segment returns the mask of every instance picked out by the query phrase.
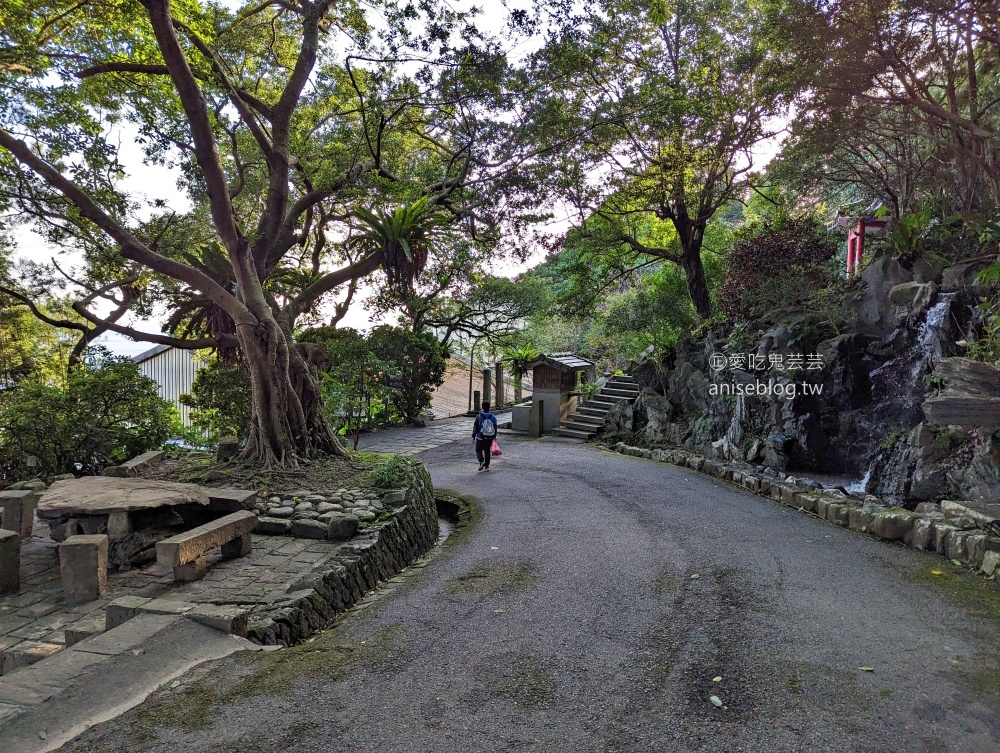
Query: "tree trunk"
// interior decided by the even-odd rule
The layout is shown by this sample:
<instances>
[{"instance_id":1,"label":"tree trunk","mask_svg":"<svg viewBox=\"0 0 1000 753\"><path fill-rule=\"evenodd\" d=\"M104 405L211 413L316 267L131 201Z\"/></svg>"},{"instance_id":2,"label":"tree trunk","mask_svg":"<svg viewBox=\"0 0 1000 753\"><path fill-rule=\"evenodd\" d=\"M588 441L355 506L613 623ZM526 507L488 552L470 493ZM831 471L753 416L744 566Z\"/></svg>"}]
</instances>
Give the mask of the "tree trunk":
<instances>
[{"instance_id":1,"label":"tree trunk","mask_svg":"<svg viewBox=\"0 0 1000 753\"><path fill-rule=\"evenodd\" d=\"M259 462L268 467L296 466L298 458L313 456L320 451L342 456L346 454L324 413L318 388L307 364L293 346L289 347L290 339L269 313L254 327L239 327L237 334L251 377L253 418L250 436L240 459Z\"/></svg>"},{"instance_id":2,"label":"tree trunk","mask_svg":"<svg viewBox=\"0 0 1000 753\"><path fill-rule=\"evenodd\" d=\"M684 271L690 296L694 306L700 318L707 319L711 317L713 310L707 281L700 253L704 235L704 227L690 220L677 219L674 224L681 242L682 252L680 263Z\"/></svg>"}]
</instances>

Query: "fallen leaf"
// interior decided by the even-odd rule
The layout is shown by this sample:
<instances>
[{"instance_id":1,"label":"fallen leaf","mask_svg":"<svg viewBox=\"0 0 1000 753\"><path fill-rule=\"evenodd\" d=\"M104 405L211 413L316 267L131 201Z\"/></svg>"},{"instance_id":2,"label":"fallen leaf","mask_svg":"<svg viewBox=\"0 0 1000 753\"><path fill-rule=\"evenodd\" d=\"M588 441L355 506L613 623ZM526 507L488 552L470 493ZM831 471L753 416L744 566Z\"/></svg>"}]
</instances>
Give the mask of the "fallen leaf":
<instances>
[{"instance_id":1,"label":"fallen leaf","mask_svg":"<svg viewBox=\"0 0 1000 753\"><path fill-rule=\"evenodd\" d=\"M499 550L499 547L495 546L492 546L491 549L492 550L497 551L495 550Z\"/></svg>"},{"instance_id":2,"label":"fallen leaf","mask_svg":"<svg viewBox=\"0 0 1000 753\"><path fill-rule=\"evenodd\" d=\"M721 707L723 705L722 701L718 697L713 695L709 699L712 704L717 707Z\"/></svg>"},{"instance_id":3,"label":"fallen leaf","mask_svg":"<svg viewBox=\"0 0 1000 753\"><path fill-rule=\"evenodd\" d=\"M865 666L862 666L857 668L861 671L868 672L874 672L874 668Z\"/></svg>"},{"instance_id":4,"label":"fallen leaf","mask_svg":"<svg viewBox=\"0 0 1000 753\"><path fill-rule=\"evenodd\" d=\"M170 687L172 688L176 688L181 685L180 681L176 680L172 682Z\"/></svg>"},{"instance_id":5,"label":"fallen leaf","mask_svg":"<svg viewBox=\"0 0 1000 753\"><path fill-rule=\"evenodd\" d=\"M690 576L690 579L694 580L695 579L699 579L700 577L700 575L698 574L694 574Z\"/></svg>"},{"instance_id":6,"label":"fallen leaf","mask_svg":"<svg viewBox=\"0 0 1000 753\"><path fill-rule=\"evenodd\" d=\"M46 740L47 738L47 734L45 731L41 731L38 733L38 737L42 740Z\"/></svg>"},{"instance_id":7,"label":"fallen leaf","mask_svg":"<svg viewBox=\"0 0 1000 753\"><path fill-rule=\"evenodd\" d=\"M495 612L495 614L499 614L504 612L504 610L502 609L496 609Z\"/></svg>"},{"instance_id":8,"label":"fallen leaf","mask_svg":"<svg viewBox=\"0 0 1000 753\"><path fill-rule=\"evenodd\" d=\"M938 576L943 575L943 572L939 570L934 570L930 571L932 575Z\"/></svg>"},{"instance_id":9,"label":"fallen leaf","mask_svg":"<svg viewBox=\"0 0 1000 753\"><path fill-rule=\"evenodd\" d=\"M950 562L956 566L961 566L962 564L961 560L956 559L952 559Z\"/></svg>"},{"instance_id":10,"label":"fallen leaf","mask_svg":"<svg viewBox=\"0 0 1000 753\"><path fill-rule=\"evenodd\" d=\"M806 543L815 543L815 540L806 540L805 544Z\"/></svg>"},{"instance_id":11,"label":"fallen leaf","mask_svg":"<svg viewBox=\"0 0 1000 753\"><path fill-rule=\"evenodd\" d=\"M723 678L720 676L715 676L712 681L716 683L721 682Z\"/></svg>"}]
</instances>

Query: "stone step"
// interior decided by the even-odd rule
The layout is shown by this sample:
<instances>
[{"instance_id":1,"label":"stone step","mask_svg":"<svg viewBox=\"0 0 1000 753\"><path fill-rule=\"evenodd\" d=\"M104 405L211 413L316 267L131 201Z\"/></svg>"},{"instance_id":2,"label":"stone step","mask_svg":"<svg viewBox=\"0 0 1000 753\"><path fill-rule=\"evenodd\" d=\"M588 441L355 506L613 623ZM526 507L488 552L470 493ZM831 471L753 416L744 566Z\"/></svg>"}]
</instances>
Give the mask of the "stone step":
<instances>
[{"instance_id":1,"label":"stone step","mask_svg":"<svg viewBox=\"0 0 1000 753\"><path fill-rule=\"evenodd\" d=\"M641 391L636 385L629 383L610 382L605 385L605 389L611 389L619 391L628 392L638 395Z\"/></svg>"},{"instance_id":2,"label":"stone step","mask_svg":"<svg viewBox=\"0 0 1000 753\"><path fill-rule=\"evenodd\" d=\"M638 396L639 392L631 392L605 388L599 393L599 397L604 398L606 397L618 399L624 399L633 400Z\"/></svg>"},{"instance_id":3,"label":"stone step","mask_svg":"<svg viewBox=\"0 0 1000 753\"><path fill-rule=\"evenodd\" d=\"M570 429L576 431L584 432L590 435L596 434L600 427L591 424L578 422L570 420L571 421L564 421L561 423L559 428Z\"/></svg>"},{"instance_id":4,"label":"stone step","mask_svg":"<svg viewBox=\"0 0 1000 753\"><path fill-rule=\"evenodd\" d=\"M606 419L609 412L606 408L599 408L591 407L587 405L583 405L578 408L578 414L583 414L597 418Z\"/></svg>"},{"instance_id":5,"label":"stone step","mask_svg":"<svg viewBox=\"0 0 1000 753\"><path fill-rule=\"evenodd\" d=\"M639 385L632 381L632 377L611 377L605 384L619 384L625 387L631 387L635 389L639 389Z\"/></svg>"},{"instance_id":6,"label":"stone step","mask_svg":"<svg viewBox=\"0 0 1000 753\"><path fill-rule=\"evenodd\" d=\"M630 375L616 375L611 377L609 381L614 382L619 381L621 382L634 383L634 378Z\"/></svg>"},{"instance_id":7,"label":"stone step","mask_svg":"<svg viewBox=\"0 0 1000 753\"><path fill-rule=\"evenodd\" d=\"M588 424L596 426L603 426L606 422L606 417L577 413L568 415L568 421L572 422Z\"/></svg>"},{"instance_id":8,"label":"stone step","mask_svg":"<svg viewBox=\"0 0 1000 753\"><path fill-rule=\"evenodd\" d=\"M587 401L583 407L610 410L616 403L615 401L605 400L596 398Z\"/></svg>"},{"instance_id":9,"label":"stone step","mask_svg":"<svg viewBox=\"0 0 1000 753\"><path fill-rule=\"evenodd\" d=\"M562 436L587 440L593 435L588 432L559 427L552 430L552 433L558 436Z\"/></svg>"}]
</instances>

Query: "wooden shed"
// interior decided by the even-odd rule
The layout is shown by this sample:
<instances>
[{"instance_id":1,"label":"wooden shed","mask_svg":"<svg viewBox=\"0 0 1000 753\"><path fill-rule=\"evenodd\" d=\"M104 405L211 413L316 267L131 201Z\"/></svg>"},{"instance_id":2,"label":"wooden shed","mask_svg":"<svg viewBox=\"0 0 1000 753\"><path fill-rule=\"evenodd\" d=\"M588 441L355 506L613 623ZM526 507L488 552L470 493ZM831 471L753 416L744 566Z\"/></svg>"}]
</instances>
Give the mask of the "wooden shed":
<instances>
[{"instance_id":1,"label":"wooden shed","mask_svg":"<svg viewBox=\"0 0 1000 753\"><path fill-rule=\"evenodd\" d=\"M544 408L541 420L541 431L544 432L556 427L577 409L578 391L581 379L592 381L595 377L595 363L570 353L556 353L549 355L542 355L532 363L533 387L532 402L544 401Z\"/></svg>"}]
</instances>

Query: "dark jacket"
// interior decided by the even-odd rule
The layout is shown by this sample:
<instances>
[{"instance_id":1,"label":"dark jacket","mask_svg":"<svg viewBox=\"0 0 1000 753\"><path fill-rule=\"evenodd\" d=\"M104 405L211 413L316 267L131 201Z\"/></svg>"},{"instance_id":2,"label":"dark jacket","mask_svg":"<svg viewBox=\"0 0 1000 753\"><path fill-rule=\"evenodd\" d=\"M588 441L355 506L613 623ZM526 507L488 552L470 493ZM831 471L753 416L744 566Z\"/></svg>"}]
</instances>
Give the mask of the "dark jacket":
<instances>
[{"instance_id":1,"label":"dark jacket","mask_svg":"<svg viewBox=\"0 0 1000 753\"><path fill-rule=\"evenodd\" d=\"M480 411L475 420L472 434L473 438L481 440L485 438L480 435L481 427L481 422L484 417L488 418L492 421L495 428L498 428L498 424L497 417L493 414Z\"/></svg>"}]
</instances>

